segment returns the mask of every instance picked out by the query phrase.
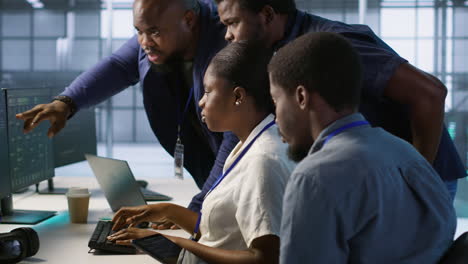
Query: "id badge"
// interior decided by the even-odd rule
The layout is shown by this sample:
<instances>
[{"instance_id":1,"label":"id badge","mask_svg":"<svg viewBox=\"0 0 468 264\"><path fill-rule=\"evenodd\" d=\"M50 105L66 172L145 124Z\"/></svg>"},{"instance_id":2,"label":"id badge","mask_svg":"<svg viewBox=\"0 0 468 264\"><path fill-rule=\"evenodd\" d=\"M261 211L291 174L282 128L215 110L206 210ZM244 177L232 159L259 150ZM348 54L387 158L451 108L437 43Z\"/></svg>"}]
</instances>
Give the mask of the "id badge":
<instances>
[{"instance_id":1,"label":"id badge","mask_svg":"<svg viewBox=\"0 0 468 264\"><path fill-rule=\"evenodd\" d=\"M174 157L174 163L175 173L175 177L179 179L183 179L183 174L184 154L184 146L179 139L177 142L175 146Z\"/></svg>"}]
</instances>

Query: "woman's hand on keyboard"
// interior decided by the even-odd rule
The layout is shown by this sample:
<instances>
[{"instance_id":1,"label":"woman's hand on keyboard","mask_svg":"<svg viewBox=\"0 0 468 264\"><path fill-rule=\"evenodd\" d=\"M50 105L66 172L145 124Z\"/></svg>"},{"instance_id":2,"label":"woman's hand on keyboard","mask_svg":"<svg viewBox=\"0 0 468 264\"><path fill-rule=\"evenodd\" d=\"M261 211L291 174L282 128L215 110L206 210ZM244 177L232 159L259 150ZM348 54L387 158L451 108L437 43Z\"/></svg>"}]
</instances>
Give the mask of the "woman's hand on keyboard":
<instances>
[{"instance_id":1,"label":"woman's hand on keyboard","mask_svg":"<svg viewBox=\"0 0 468 264\"><path fill-rule=\"evenodd\" d=\"M163 222L153 223L151 226L151 228L159 230L173 229L171 230L181 229L177 225L170 221L167 221L167 220Z\"/></svg>"},{"instance_id":2,"label":"woman's hand on keyboard","mask_svg":"<svg viewBox=\"0 0 468 264\"><path fill-rule=\"evenodd\" d=\"M156 234L158 233L149 229L143 229L132 227L128 227L130 228L125 228L107 237L108 240L117 244L124 245L131 245L132 240L141 238Z\"/></svg>"},{"instance_id":3,"label":"woman's hand on keyboard","mask_svg":"<svg viewBox=\"0 0 468 264\"><path fill-rule=\"evenodd\" d=\"M165 217L164 212L168 204L164 203L159 204L147 205L131 207L122 207L114 216L112 220L114 223L112 230L115 231L119 230L127 226L133 227L142 222L157 222L166 221Z\"/></svg>"}]
</instances>

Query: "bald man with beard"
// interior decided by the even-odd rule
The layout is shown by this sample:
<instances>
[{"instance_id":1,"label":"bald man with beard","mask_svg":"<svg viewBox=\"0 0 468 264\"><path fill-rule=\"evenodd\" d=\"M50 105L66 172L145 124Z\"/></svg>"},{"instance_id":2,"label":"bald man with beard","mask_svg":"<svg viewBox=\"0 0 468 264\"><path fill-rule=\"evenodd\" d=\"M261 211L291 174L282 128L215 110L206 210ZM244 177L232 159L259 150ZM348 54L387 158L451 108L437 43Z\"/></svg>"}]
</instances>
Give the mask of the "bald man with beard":
<instances>
[{"instance_id":1,"label":"bald man with beard","mask_svg":"<svg viewBox=\"0 0 468 264\"><path fill-rule=\"evenodd\" d=\"M58 133L66 124L67 119L71 118L77 111L97 104L133 85L140 83L143 89L143 102L150 125L159 142L169 154L173 155L177 141L184 145L184 166L193 177L199 188L203 188L201 193L194 197L189 207L192 211L199 211L200 205L205 193L221 172L226 158L238 140L232 133L216 133L209 131L206 125L201 122L200 108L197 103L204 94L202 80L208 64L213 56L226 45L224 38L225 28L219 21L215 6L208 0L136 0L133 7L134 25L137 33L118 50L79 76L58 96L49 104L39 105L28 111L18 114L17 118L24 120L24 131L28 132L35 128L41 121L48 120L52 123L47 136L51 137Z\"/></svg>"}]
</instances>

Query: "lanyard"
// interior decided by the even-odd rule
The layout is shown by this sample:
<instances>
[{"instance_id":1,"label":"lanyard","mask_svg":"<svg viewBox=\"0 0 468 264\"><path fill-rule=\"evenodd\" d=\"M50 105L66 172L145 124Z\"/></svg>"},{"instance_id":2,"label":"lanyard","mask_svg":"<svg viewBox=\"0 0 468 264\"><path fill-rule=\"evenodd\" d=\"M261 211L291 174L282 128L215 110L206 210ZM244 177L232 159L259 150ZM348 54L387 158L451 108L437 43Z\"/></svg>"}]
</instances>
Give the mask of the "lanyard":
<instances>
[{"instance_id":1,"label":"lanyard","mask_svg":"<svg viewBox=\"0 0 468 264\"><path fill-rule=\"evenodd\" d=\"M178 119L177 136L177 142L181 143L180 142L180 137L181 127L187 113L191 100L193 96L193 85L190 89L189 96L185 105L185 107L183 113L180 112L180 99L177 100L178 110ZM177 98L179 98L178 96Z\"/></svg>"},{"instance_id":2,"label":"lanyard","mask_svg":"<svg viewBox=\"0 0 468 264\"><path fill-rule=\"evenodd\" d=\"M253 144L258 138L261 134L273 125L275 124L275 121L273 120L264 127L243 150L236 159L227 170L218 177L216 181L211 187L204 197L203 200L205 200L208 195L218 186L221 182L232 170L247 152ZM195 240L198 233L202 214L201 211L201 207L200 210L192 238L192 240Z\"/></svg>"},{"instance_id":3,"label":"lanyard","mask_svg":"<svg viewBox=\"0 0 468 264\"><path fill-rule=\"evenodd\" d=\"M325 139L322 146L326 144L330 139L339 134L349 129L360 126L367 125L370 123L367 121L354 121L356 122L352 122L338 128L330 133Z\"/></svg>"}]
</instances>

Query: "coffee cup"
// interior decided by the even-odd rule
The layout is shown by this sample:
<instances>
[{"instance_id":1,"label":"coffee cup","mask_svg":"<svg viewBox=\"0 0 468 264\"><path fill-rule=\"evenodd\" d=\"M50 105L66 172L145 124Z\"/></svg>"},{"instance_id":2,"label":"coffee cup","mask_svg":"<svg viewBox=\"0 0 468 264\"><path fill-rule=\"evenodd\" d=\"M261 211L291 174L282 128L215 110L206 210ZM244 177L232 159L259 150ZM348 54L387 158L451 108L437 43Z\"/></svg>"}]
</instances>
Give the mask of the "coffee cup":
<instances>
[{"instance_id":1,"label":"coffee cup","mask_svg":"<svg viewBox=\"0 0 468 264\"><path fill-rule=\"evenodd\" d=\"M73 223L87 223L90 194L87 188L75 187L71 187L66 194L67 199L68 203L70 222Z\"/></svg>"}]
</instances>

